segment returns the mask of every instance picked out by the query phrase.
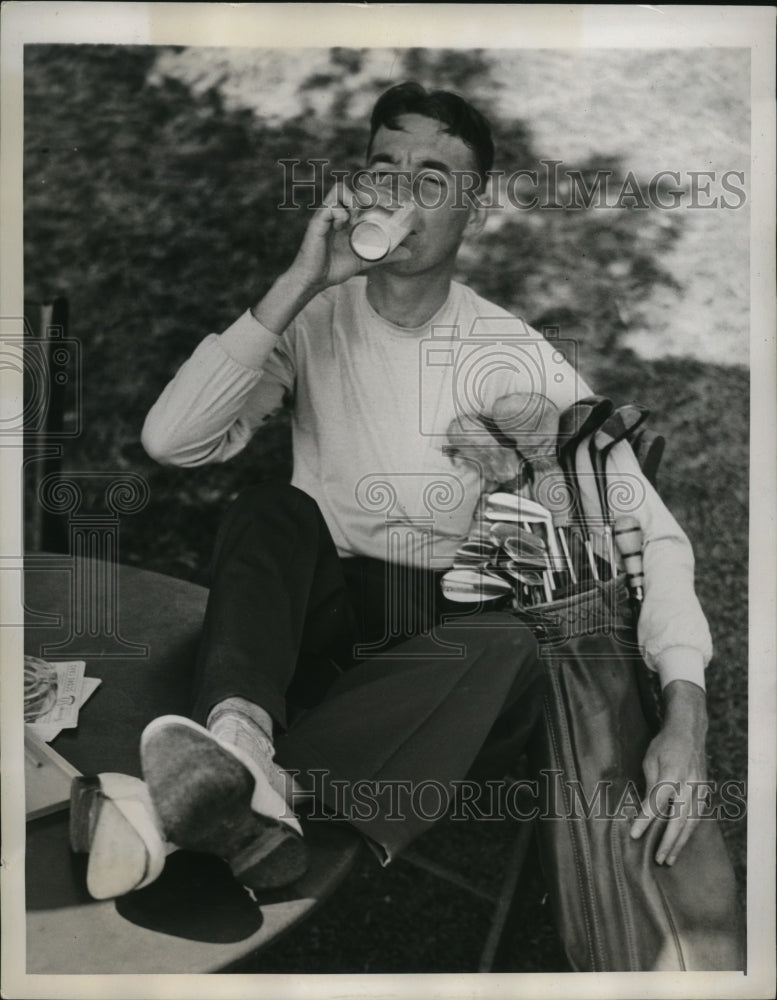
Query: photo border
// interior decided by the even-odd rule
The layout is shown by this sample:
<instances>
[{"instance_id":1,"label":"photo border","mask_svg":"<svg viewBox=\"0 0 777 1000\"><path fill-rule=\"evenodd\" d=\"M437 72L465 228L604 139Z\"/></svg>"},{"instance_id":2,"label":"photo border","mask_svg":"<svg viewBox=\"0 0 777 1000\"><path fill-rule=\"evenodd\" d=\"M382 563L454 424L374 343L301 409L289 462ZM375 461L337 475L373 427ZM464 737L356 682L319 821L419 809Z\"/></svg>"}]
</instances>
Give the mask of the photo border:
<instances>
[{"instance_id":1,"label":"photo border","mask_svg":"<svg viewBox=\"0 0 777 1000\"><path fill-rule=\"evenodd\" d=\"M3 269L0 278L0 316L23 316L22 193L22 46L44 42L301 48L307 31L314 47L462 47L525 48L691 48L712 45L750 48L752 61L751 283L750 371L751 375L749 697L748 973L615 974L611 973L357 976L282 975L134 976L34 976L25 974L23 774L21 688L22 629L0 628L3 786L2 986L5 997L242 997L268 979L274 997L425 996L468 997L521 994L533 997L771 997L775 971L775 718L774 623L777 618L775 575L776 421L774 197L775 159L774 90L774 11L773 7L413 4L372 6L348 4L34 3L9 2L2 6L2 102L0 128ZM21 555L21 442L0 442L0 570ZM19 572L0 572L0 618L22 606ZM5 369L0 372L0 413L21 396L21 377Z\"/></svg>"}]
</instances>

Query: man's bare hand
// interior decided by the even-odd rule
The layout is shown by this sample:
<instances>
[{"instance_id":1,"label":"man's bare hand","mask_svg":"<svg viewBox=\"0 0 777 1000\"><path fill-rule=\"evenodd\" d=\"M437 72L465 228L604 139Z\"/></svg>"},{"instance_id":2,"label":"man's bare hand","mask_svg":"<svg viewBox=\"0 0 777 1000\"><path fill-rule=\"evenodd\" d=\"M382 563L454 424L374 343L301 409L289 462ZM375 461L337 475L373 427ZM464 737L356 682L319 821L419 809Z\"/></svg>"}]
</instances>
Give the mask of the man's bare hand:
<instances>
[{"instance_id":1,"label":"man's bare hand","mask_svg":"<svg viewBox=\"0 0 777 1000\"><path fill-rule=\"evenodd\" d=\"M355 255L351 249L348 235L351 223L362 208L376 204L390 204L391 193L387 190L357 194L343 184L338 184L329 191L322 206L314 213L296 257L290 268L277 278L267 293L251 310L252 315L270 331L279 335L315 295L329 286L340 283L355 275L379 264L407 259L410 255L409 250L401 246L381 261L365 262Z\"/></svg>"},{"instance_id":2,"label":"man's bare hand","mask_svg":"<svg viewBox=\"0 0 777 1000\"><path fill-rule=\"evenodd\" d=\"M695 684L678 680L667 685L664 694L666 705L665 722L661 730L648 747L643 763L646 788L641 814L632 824L631 837L640 838L652 823L667 823L654 857L657 863L670 865L674 863L700 821L701 803L706 787L707 775L705 749L707 722L705 692Z\"/></svg>"},{"instance_id":3,"label":"man's bare hand","mask_svg":"<svg viewBox=\"0 0 777 1000\"><path fill-rule=\"evenodd\" d=\"M410 258L410 251L400 246L393 253L379 261L367 262L358 257L351 248L349 238L350 227L362 209L371 205L390 202L391 192L387 189L381 190L376 188L374 192L355 192L343 183L335 185L328 193L321 207L317 209L309 225L298 253L289 271L303 287L319 290L340 283L357 274L378 265Z\"/></svg>"}]
</instances>

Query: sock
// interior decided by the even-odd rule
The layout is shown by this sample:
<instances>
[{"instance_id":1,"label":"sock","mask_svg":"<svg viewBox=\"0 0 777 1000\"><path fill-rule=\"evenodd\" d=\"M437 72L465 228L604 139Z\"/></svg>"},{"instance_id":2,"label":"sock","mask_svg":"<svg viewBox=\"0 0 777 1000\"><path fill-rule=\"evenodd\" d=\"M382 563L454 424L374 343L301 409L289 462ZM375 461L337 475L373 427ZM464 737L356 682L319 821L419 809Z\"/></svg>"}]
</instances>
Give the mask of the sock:
<instances>
[{"instance_id":1,"label":"sock","mask_svg":"<svg viewBox=\"0 0 777 1000\"><path fill-rule=\"evenodd\" d=\"M252 772L257 768L265 774L275 792L291 805L301 792L291 776L274 763L274 746L272 740L272 718L263 708L241 697L231 697L216 704L208 715L206 728L222 743L227 745Z\"/></svg>"},{"instance_id":2,"label":"sock","mask_svg":"<svg viewBox=\"0 0 777 1000\"><path fill-rule=\"evenodd\" d=\"M267 762L271 761L274 755L274 747L272 741L272 719L261 707L239 697L233 697L220 702L208 713L207 728L218 739L240 749L264 769Z\"/></svg>"}]
</instances>

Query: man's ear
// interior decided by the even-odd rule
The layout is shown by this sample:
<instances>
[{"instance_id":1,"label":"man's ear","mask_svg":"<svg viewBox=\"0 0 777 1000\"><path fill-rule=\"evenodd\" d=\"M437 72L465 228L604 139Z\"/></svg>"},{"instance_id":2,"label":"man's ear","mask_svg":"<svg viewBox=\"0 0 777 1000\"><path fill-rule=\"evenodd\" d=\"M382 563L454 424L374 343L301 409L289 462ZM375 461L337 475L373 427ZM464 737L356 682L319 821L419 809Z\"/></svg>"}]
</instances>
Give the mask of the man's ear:
<instances>
[{"instance_id":1,"label":"man's ear","mask_svg":"<svg viewBox=\"0 0 777 1000\"><path fill-rule=\"evenodd\" d=\"M492 179L490 176L481 190L471 192L468 199L468 217L466 231L470 237L476 237L480 235L484 228L487 216L487 205L491 204L490 197Z\"/></svg>"},{"instance_id":2,"label":"man's ear","mask_svg":"<svg viewBox=\"0 0 777 1000\"><path fill-rule=\"evenodd\" d=\"M486 223L487 212L482 199L478 198L472 201L468 207L468 218L466 228L467 235L471 237L475 237L481 234Z\"/></svg>"}]
</instances>

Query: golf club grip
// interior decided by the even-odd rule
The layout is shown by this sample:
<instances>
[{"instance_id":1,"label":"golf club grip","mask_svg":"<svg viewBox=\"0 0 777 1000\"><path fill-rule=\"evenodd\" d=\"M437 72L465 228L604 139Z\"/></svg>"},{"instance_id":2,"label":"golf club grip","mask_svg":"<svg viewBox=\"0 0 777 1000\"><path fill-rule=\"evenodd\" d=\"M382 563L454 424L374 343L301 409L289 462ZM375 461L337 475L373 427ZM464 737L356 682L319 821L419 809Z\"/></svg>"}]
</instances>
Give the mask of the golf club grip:
<instances>
[{"instance_id":1,"label":"golf club grip","mask_svg":"<svg viewBox=\"0 0 777 1000\"><path fill-rule=\"evenodd\" d=\"M657 489L657 475L665 447L665 437L648 428L640 429L637 434L631 442L634 452L645 477L653 487Z\"/></svg>"},{"instance_id":2,"label":"golf club grip","mask_svg":"<svg viewBox=\"0 0 777 1000\"><path fill-rule=\"evenodd\" d=\"M624 515L615 520L613 532L615 543L622 558L631 589L640 597L644 587L644 581L642 551L642 529L637 519L631 515Z\"/></svg>"}]
</instances>

